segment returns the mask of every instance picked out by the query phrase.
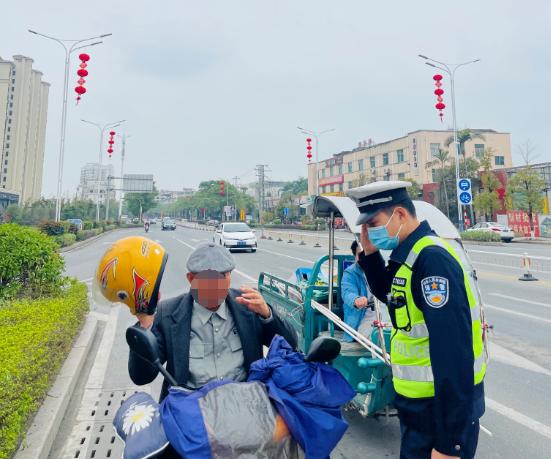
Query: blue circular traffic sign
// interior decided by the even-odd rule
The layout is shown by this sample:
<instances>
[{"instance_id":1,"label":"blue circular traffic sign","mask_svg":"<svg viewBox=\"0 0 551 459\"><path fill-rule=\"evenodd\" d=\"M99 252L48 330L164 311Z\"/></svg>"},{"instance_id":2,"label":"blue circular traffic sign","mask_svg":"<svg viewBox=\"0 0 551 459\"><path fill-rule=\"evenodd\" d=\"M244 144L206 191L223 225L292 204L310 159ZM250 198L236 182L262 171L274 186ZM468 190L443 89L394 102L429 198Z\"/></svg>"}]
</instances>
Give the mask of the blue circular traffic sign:
<instances>
[{"instance_id":1,"label":"blue circular traffic sign","mask_svg":"<svg viewBox=\"0 0 551 459\"><path fill-rule=\"evenodd\" d=\"M460 179L458 183L459 188L463 191L467 191L471 188L471 184L469 179Z\"/></svg>"},{"instance_id":2,"label":"blue circular traffic sign","mask_svg":"<svg viewBox=\"0 0 551 459\"><path fill-rule=\"evenodd\" d=\"M460 201L464 204L469 204L471 203L472 197L470 193L466 192L462 192L459 196Z\"/></svg>"}]
</instances>

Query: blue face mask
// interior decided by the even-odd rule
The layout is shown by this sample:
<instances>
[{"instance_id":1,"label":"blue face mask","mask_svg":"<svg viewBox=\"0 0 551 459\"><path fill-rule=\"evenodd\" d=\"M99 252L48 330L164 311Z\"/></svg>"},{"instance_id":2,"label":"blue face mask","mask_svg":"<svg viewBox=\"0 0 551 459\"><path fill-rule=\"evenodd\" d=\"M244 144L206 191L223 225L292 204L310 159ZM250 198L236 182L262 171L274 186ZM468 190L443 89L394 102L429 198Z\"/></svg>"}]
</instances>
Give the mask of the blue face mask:
<instances>
[{"instance_id":1,"label":"blue face mask","mask_svg":"<svg viewBox=\"0 0 551 459\"><path fill-rule=\"evenodd\" d=\"M391 237L388 232L387 227L394 215L394 211L386 225L372 228L368 228L368 235L371 242L374 246L380 250L392 250L398 247L400 241L399 238L399 234L402 228L402 224L400 227L396 235Z\"/></svg>"}]
</instances>

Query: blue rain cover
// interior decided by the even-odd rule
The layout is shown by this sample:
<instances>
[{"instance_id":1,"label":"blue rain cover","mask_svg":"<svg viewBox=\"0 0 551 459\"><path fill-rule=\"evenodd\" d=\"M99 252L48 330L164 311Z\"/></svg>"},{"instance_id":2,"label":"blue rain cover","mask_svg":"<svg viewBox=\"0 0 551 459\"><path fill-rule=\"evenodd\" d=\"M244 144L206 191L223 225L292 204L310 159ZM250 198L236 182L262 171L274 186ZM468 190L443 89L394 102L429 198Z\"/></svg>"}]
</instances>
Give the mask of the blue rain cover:
<instances>
[{"instance_id":1,"label":"blue rain cover","mask_svg":"<svg viewBox=\"0 0 551 459\"><path fill-rule=\"evenodd\" d=\"M164 431L159 412L159 404L148 394L143 392L139 392L126 399L118 410L113 421L113 425L117 434L125 444L123 459L143 459L152 457L157 453L165 449L168 445L168 441Z\"/></svg>"},{"instance_id":2,"label":"blue rain cover","mask_svg":"<svg viewBox=\"0 0 551 459\"><path fill-rule=\"evenodd\" d=\"M266 385L270 397L276 405L278 412L284 419L295 440L299 443L307 458L327 458L343 436L349 424L342 419L341 407L355 396L355 391L341 374L333 367L320 363L305 362L303 354L294 351L284 338L276 336L273 340L266 358L252 363L248 381L261 381Z\"/></svg>"}]
</instances>

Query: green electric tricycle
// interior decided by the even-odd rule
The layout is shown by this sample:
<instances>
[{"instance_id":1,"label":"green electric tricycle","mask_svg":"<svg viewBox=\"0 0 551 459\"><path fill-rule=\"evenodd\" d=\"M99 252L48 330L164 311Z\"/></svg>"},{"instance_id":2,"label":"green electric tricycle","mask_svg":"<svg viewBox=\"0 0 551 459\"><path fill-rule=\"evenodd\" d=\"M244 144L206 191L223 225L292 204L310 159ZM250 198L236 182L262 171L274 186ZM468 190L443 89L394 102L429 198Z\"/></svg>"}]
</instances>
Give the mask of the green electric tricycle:
<instances>
[{"instance_id":1,"label":"green electric tricycle","mask_svg":"<svg viewBox=\"0 0 551 459\"><path fill-rule=\"evenodd\" d=\"M376 315L370 333L359 333L343 321L343 307L341 295L341 279L346 268L355 261L352 256L335 252L335 218L343 218L353 234L359 239L360 227L355 224L359 213L353 201L344 197L319 196L314 200L313 213L315 217L327 218L329 229L328 254L323 256L311 267L299 267L293 280L289 281L265 272L260 274L258 286L265 299L281 316L286 318L296 330L300 349L306 353L315 338L322 335L335 337L341 344L340 356L331 364L339 370L357 392L349 407L364 416L388 415L394 412L392 405L394 394L390 353L392 326L389 322L386 306L375 299L373 305ZM434 206L423 201L414 201L419 220L427 220L435 232L453 245L467 270L475 277L475 272L461 243L458 231L444 214ZM352 336L354 341L350 343L342 340L345 332Z\"/></svg>"}]
</instances>

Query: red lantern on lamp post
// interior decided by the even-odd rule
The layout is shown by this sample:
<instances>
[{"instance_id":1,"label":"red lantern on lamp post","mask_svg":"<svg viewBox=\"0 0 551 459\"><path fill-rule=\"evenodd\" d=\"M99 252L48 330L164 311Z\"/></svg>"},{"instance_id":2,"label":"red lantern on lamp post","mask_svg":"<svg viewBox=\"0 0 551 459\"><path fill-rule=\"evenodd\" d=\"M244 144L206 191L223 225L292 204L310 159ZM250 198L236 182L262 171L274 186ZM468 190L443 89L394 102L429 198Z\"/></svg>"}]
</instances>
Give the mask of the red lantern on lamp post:
<instances>
[{"instance_id":1,"label":"red lantern on lamp post","mask_svg":"<svg viewBox=\"0 0 551 459\"><path fill-rule=\"evenodd\" d=\"M306 146L307 152L307 158L309 163L311 162L312 156L312 148L311 144L312 140L311 138L307 138L306 140L307 144L307 148Z\"/></svg>"},{"instance_id":2,"label":"red lantern on lamp post","mask_svg":"<svg viewBox=\"0 0 551 459\"><path fill-rule=\"evenodd\" d=\"M88 76L88 72L86 69L87 63L90 59L89 55L85 53L81 53L79 56L81 63L77 71L77 75L80 77L77 81L77 86L75 87L75 91L77 94L76 100L78 104L81 99L81 96L86 93L86 89L84 86L86 80L83 78Z\"/></svg>"},{"instance_id":3,"label":"red lantern on lamp post","mask_svg":"<svg viewBox=\"0 0 551 459\"><path fill-rule=\"evenodd\" d=\"M435 82L436 90L435 88L434 93L437 97L437 102L434 107L439 111L439 116L442 123L444 115L443 110L447 107L443 102L443 98L444 90L440 87L442 87L442 82L443 76L439 74L434 74L433 79Z\"/></svg>"},{"instance_id":4,"label":"red lantern on lamp post","mask_svg":"<svg viewBox=\"0 0 551 459\"><path fill-rule=\"evenodd\" d=\"M114 151L113 147L114 145L114 140L116 133L115 131L111 131L110 130L109 135L110 136L108 142L109 147L107 148L107 152L109 156L110 159Z\"/></svg>"}]
</instances>

